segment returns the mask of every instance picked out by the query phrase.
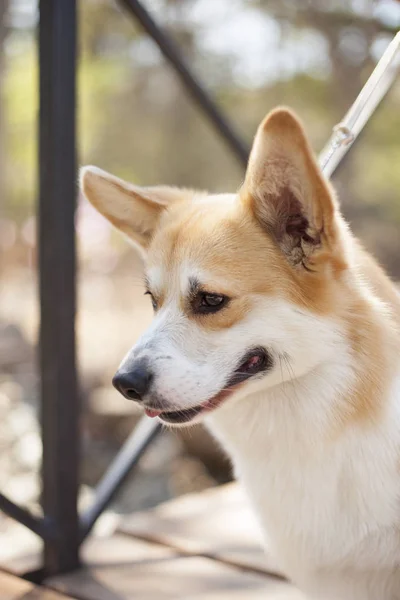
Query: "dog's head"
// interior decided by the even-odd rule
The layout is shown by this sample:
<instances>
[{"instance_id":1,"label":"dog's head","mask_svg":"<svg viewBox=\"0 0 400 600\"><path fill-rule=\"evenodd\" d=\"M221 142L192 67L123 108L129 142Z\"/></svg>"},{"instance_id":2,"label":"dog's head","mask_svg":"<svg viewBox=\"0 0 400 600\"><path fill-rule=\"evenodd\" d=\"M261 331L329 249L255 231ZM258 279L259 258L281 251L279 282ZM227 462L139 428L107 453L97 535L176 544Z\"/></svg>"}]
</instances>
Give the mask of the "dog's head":
<instances>
[{"instance_id":1,"label":"dog's head","mask_svg":"<svg viewBox=\"0 0 400 600\"><path fill-rule=\"evenodd\" d=\"M322 176L297 119L287 109L276 109L261 123L255 138L244 183L239 193L216 195L167 187L140 187L129 184L94 167L82 169L82 188L85 195L98 210L139 247L145 256L147 293L155 311L153 323L126 356L114 378L114 385L126 397L141 403L148 414L171 424L188 423L226 403L237 401L262 387L279 385L283 381L302 376L324 361L335 348L338 333L332 316L335 303L340 303L340 282L346 269L346 261L341 240L345 230L329 185Z\"/></svg>"}]
</instances>

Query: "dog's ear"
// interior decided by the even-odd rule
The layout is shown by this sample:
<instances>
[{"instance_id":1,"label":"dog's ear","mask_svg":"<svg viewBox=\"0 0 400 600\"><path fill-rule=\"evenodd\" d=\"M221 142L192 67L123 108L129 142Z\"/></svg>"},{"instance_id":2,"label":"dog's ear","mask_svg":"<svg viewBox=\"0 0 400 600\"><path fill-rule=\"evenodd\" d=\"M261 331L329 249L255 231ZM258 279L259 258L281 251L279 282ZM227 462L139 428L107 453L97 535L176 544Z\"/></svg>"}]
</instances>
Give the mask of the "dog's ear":
<instances>
[{"instance_id":1,"label":"dog's ear","mask_svg":"<svg viewBox=\"0 0 400 600\"><path fill-rule=\"evenodd\" d=\"M310 270L316 270L319 264L336 250L339 232L337 226L337 208L333 192L321 172L300 123L289 109L279 108L270 113L260 125L256 134L251 153L242 194L243 201L248 204L258 220L276 240L292 265L301 265Z\"/></svg>"},{"instance_id":2,"label":"dog's ear","mask_svg":"<svg viewBox=\"0 0 400 600\"><path fill-rule=\"evenodd\" d=\"M80 186L83 193L93 206L117 228L129 237L143 252L147 249L152 235L158 223L162 213L167 207L182 200L187 197L187 192L180 189L166 186L140 187L129 183L93 166L85 166L80 173Z\"/></svg>"}]
</instances>

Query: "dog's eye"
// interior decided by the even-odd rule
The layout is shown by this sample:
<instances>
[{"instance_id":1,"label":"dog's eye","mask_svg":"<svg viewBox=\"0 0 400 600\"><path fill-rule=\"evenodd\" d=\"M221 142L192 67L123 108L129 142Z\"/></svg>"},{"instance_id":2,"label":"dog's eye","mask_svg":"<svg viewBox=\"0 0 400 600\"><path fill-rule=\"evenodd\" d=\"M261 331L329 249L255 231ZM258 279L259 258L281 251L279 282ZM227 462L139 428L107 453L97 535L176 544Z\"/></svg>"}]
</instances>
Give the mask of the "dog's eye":
<instances>
[{"instance_id":1,"label":"dog's eye","mask_svg":"<svg viewBox=\"0 0 400 600\"><path fill-rule=\"evenodd\" d=\"M220 295L208 294L204 294L202 298L202 305L204 305L210 307L216 307L221 305L224 301L224 296Z\"/></svg>"},{"instance_id":2,"label":"dog's eye","mask_svg":"<svg viewBox=\"0 0 400 600\"><path fill-rule=\"evenodd\" d=\"M150 291L146 291L145 294L145 295L149 295L151 298L152 305L155 312L157 309L157 303L155 299Z\"/></svg>"},{"instance_id":3,"label":"dog's eye","mask_svg":"<svg viewBox=\"0 0 400 600\"><path fill-rule=\"evenodd\" d=\"M214 313L220 310L227 304L228 300L226 296L219 294L214 294L201 292L195 298L193 302L193 308L195 312L204 314L209 313Z\"/></svg>"}]
</instances>

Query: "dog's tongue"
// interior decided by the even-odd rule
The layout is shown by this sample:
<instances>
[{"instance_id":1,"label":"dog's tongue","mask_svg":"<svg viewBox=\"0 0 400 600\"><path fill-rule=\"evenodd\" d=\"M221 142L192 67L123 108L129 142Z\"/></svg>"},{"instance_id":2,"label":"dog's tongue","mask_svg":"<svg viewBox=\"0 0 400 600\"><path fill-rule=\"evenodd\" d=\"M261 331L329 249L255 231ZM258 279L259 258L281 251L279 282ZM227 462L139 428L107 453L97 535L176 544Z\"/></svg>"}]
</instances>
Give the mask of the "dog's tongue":
<instances>
[{"instance_id":1,"label":"dog's tongue","mask_svg":"<svg viewBox=\"0 0 400 600\"><path fill-rule=\"evenodd\" d=\"M157 417L162 411L146 408L145 410L145 414L150 417L153 418Z\"/></svg>"}]
</instances>

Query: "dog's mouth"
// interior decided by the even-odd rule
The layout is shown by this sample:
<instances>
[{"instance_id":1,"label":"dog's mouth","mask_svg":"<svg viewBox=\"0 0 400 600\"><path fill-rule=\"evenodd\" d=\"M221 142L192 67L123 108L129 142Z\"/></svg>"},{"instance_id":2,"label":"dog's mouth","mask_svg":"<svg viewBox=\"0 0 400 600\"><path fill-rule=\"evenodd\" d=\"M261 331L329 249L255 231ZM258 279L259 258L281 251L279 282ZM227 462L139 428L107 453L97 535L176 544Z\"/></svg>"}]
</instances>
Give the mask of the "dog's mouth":
<instances>
[{"instance_id":1,"label":"dog's mouth","mask_svg":"<svg viewBox=\"0 0 400 600\"><path fill-rule=\"evenodd\" d=\"M163 411L146 408L145 413L151 417L157 417L165 422L175 424L181 424L189 422L202 413L208 413L214 410L218 407L235 391L246 381L269 370L272 366L272 359L270 354L263 348L256 348L247 352L225 385L216 395L199 405L184 410L170 411Z\"/></svg>"}]
</instances>

